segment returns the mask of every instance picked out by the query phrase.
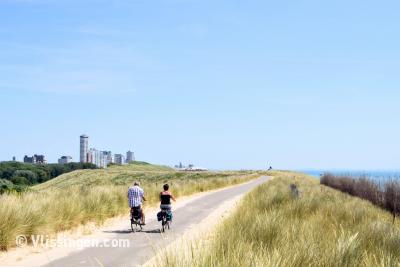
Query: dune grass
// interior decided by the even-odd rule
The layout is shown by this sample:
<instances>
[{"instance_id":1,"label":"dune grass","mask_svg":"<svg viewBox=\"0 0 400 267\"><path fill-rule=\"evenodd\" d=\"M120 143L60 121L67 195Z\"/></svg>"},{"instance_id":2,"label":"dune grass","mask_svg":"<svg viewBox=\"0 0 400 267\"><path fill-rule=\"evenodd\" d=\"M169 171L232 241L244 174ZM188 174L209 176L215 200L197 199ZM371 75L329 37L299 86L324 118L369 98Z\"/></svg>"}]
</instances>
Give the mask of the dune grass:
<instances>
[{"instance_id":1,"label":"dune grass","mask_svg":"<svg viewBox=\"0 0 400 267\"><path fill-rule=\"evenodd\" d=\"M33 190L39 190L51 188L64 188L73 185L84 186L118 184L125 184L136 179L147 179L153 177L157 174L174 173L173 169L165 166L155 165L142 162L138 162L134 162L126 165L113 165L106 169L86 170L80 170L58 176L58 177L47 182L32 187Z\"/></svg>"},{"instance_id":2,"label":"dune grass","mask_svg":"<svg viewBox=\"0 0 400 267\"><path fill-rule=\"evenodd\" d=\"M90 222L101 224L107 219L116 215L129 214L127 199L127 188L135 180L140 180L145 191L148 200L144 206L151 206L158 202L158 194L161 190L162 184L168 182L171 186L171 190L177 197L244 182L259 176L255 173L242 173L238 172L228 173L224 172L218 173L207 172L199 173L190 173L176 172L164 167L150 166L145 166L146 170L132 166L116 166L106 170L78 171L63 175L43 184L33 187L30 191L19 194L13 193L0 195L0 250L6 250L14 246L16 236L38 234L51 235L64 230L68 230L80 225Z\"/></svg>"},{"instance_id":3,"label":"dune grass","mask_svg":"<svg viewBox=\"0 0 400 267\"><path fill-rule=\"evenodd\" d=\"M235 212L218 226L216 230L199 240L180 244L178 248L170 247L158 256L155 265L160 266L274 266L400 266L400 225L398 221L393 224L391 214L373 205L369 202L356 198L319 184L317 180L301 174L282 172L273 172L274 179L260 186L246 196ZM293 198L289 188L292 183L296 184L300 190L300 198Z\"/></svg>"}]
</instances>

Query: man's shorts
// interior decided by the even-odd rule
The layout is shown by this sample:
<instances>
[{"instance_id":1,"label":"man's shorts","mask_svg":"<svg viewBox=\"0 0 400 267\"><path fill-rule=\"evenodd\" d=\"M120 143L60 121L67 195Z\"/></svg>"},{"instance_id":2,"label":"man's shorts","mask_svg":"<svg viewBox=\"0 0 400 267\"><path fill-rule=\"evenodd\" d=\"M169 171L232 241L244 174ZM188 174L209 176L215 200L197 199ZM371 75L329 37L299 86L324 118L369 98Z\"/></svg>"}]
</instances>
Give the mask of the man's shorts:
<instances>
[{"instance_id":1,"label":"man's shorts","mask_svg":"<svg viewBox=\"0 0 400 267\"><path fill-rule=\"evenodd\" d=\"M139 210L141 213L142 209L142 206L139 206L135 207L131 207L131 213L135 210Z\"/></svg>"},{"instance_id":2,"label":"man's shorts","mask_svg":"<svg viewBox=\"0 0 400 267\"><path fill-rule=\"evenodd\" d=\"M142 215L142 210L141 206L137 206L139 207L131 207L131 208L130 212L131 216L136 216L141 217Z\"/></svg>"}]
</instances>

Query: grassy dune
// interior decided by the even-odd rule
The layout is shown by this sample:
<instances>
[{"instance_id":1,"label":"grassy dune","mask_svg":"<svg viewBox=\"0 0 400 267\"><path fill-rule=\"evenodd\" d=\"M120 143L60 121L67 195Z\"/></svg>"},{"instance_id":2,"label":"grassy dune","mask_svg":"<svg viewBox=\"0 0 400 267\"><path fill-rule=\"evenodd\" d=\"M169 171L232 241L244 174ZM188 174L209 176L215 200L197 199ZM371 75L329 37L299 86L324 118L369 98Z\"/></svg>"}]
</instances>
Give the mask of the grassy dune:
<instances>
[{"instance_id":1,"label":"grassy dune","mask_svg":"<svg viewBox=\"0 0 400 267\"><path fill-rule=\"evenodd\" d=\"M101 185L124 185L135 180L146 179L150 177L154 177L154 174L174 173L173 169L169 167L151 164L143 162L135 162L130 164L121 166L117 165L112 166L106 169L86 170L80 170L61 175L60 176L45 183L32 187L33 190L39 190L57 188L65 188L74 185L82 186Z\"/></svg>"},{"instance_id":2,"label":"grassy dune","mask_svg":"<svg viewBox=\"0 0 400 267\"><path fill-rule=\"evenodd\" d=\"M22 234L26 235L37 234L54 234L60 231L67 230L89 222L103 223L105 219L122 214L128 214L127 188L135 180L141 181L146 193L148 201L144 206L155 205L158 201L158 194L161 190L162 184L168 182L171 186L171 190L177 197L194 193L222 187L247 181L258 176L257 174L246 172L227 172L215 173L211 172L197 173L188 173L176 172L167 167L139 163L126 166L114 166L105 170L81 170L66 174L40 185L32 187L30 191L19 194L8 194L0 195L0 250L6 250L15 245L15 237Z\"/></svg>"},{"instance_id":3,"label":"grassy dune","mask_svg":"<svg viewBox=\"0 0 400 267\"><path fill-rule=\"evenodd\" d=\"M171 248L157 258L157 266L304 266L400 266L400 225L398 220L393 225L390 213L374 206L368 202L348 195L321 185L314 179L300 174L274 172L275 178L267 183L260 186L246 196L235 212L218 227L216 231L203 239L188 243L178 248ZM291 183L297 184L301 192L299 199L292 198L289 187Z\"/></svg>"}]
</instances>

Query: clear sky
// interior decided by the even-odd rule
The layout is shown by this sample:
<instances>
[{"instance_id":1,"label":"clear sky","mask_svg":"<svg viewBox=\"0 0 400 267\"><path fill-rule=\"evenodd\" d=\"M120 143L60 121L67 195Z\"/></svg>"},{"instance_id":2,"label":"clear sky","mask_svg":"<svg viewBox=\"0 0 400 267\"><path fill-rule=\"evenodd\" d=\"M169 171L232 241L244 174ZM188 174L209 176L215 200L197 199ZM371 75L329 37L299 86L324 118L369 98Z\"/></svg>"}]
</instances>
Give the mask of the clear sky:
<instances>
[{"instance_id":1,"label":"clear sky","mask_svg":"<svg viewBox=\"0 0 400 267\"><path fill-rule=\"evenodd\" d=\"M51 162L63 155L71 155L77 161L79 157L79 135L84 133L90 135L90 145L99 149L122 153L130 149L134 150L138 159L162 164L193 163L199 166L220 169L263 168L270 165L277 168L300 169L307 168L400 169L400 1L343 0L327 1L313 0L271 1L165 0L161 1L49 0L0 0L0 160L9 160L15 155L20 161L25 154L44 153Z\"/></svg>"}]
</instances>

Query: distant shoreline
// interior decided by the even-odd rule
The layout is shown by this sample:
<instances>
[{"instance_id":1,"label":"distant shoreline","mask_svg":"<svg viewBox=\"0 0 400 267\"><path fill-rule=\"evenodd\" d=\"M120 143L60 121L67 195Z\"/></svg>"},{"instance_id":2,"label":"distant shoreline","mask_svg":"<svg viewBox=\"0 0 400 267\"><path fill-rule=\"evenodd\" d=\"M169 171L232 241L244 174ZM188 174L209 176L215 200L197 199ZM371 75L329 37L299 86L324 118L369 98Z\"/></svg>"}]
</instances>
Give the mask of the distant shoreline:
<instances>
[{"instance_id":1,"label":"distant shoreline","mask_svg":"<svg viewBox=\"0 0 400 267\"><path fill-rule=\"evenodd\" d=\"M325 173L330 173L334 175L340 175L354 177L364 177L372 179L400 179L400 170L375 171L371 170L370 171L366 170L303 170L299 171L309 175L314 177L319 178Z\"/></svg>"}]
</instances>

